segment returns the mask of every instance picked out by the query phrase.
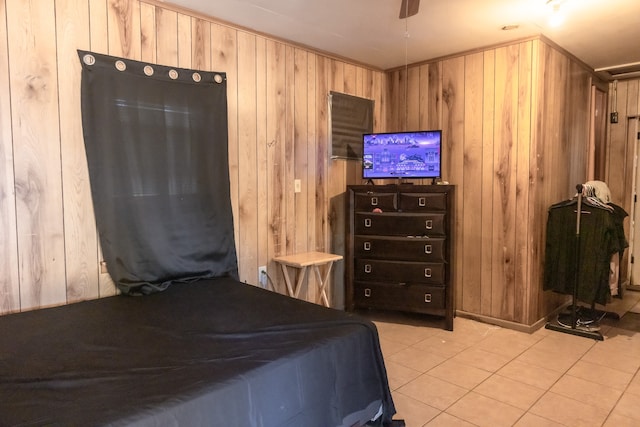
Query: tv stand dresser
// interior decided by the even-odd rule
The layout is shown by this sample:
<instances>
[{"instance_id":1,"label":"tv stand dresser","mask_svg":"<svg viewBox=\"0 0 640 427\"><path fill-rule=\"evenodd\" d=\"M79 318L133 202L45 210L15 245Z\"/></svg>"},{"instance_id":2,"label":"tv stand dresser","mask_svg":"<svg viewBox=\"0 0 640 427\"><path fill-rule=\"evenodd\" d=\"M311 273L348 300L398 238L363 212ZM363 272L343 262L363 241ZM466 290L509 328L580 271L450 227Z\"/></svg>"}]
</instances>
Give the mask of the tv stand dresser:
<instances>
[{"instance_id":1,"label":"tv stand dresser","mask_svg":"<svg viewBox=\"0 0 640 427\"><path fill-rule=\"evenodd\" d=\"M345 267L346 309L369 308L428 314L443 317L445 329L453 331L454 303L453 284L451 280L452 228L455 186L449 185L427 185L394 184L390 185L353 185L347 187L348 199L348 216Z\"/></svg>"}]
</instances>

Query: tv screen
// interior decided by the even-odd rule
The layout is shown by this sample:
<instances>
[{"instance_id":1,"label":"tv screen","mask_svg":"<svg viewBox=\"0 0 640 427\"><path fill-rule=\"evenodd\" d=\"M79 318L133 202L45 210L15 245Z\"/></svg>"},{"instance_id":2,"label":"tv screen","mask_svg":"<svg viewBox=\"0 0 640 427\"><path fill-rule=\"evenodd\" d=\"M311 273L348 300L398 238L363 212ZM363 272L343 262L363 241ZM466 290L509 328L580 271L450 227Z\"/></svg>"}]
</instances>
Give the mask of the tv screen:
<instances>
[{"instance_id":1,"label":"tv screen","mask_svg":"<svg viewBox=\"0 0 640 427\"><path fill-rule=\"evenodd\" d=\"M441 178L441 156L442 130L425 130L421 131L386 133L372 133L363 135L363 179L416 178Z\"/></svg>"}]
</instances>

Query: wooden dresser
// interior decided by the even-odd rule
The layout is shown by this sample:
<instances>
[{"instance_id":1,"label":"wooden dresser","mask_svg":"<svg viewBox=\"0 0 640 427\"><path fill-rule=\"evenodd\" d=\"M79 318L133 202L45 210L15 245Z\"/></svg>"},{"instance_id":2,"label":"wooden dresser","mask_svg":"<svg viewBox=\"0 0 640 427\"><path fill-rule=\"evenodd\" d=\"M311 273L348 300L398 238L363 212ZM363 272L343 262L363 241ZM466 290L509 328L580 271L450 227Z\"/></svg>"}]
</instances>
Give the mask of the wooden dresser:
<instances>
[{"instance_id":1,"label":"wooden dresser","mask_svg":"<svg viewBox=\"0 0 640 427\"><path fill-rule=\"evenodd\" d=\"M452 248L453 201L455 187L450 185L421 185L402 184L398 185L368 185L348 186L348 215L345 271L346 307L349 311L358 308L370 308L394 310L443 316L446 330L453 330L454 298L450 272Z\"/></svg>"}]
</instances>

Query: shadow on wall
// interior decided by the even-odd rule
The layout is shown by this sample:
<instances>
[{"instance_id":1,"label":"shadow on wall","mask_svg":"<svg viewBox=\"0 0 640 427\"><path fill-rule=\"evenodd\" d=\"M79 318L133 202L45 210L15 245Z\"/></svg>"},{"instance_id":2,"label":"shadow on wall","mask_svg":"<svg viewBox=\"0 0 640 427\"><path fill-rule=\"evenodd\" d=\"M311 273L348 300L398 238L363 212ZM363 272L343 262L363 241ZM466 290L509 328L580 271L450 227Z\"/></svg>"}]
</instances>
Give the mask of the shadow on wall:
<instances>
[{"instance_id":1,"label":"shadow on wall","mask_svg":"<svg viewBox=\"0 0 640 427\"><path fill-rule=\"evenodd\" d=\"M346 258L346 240L345 236L346 232L345 226L347 221L347 193L344 192L331 198L329 207L328 224L330 232L330 243L329 252L340 255ZM344 260L334 263L331 278L331 292L330 296L331 300L331 307L343 310L345 305Z\"/></svg>"}]
</instances>

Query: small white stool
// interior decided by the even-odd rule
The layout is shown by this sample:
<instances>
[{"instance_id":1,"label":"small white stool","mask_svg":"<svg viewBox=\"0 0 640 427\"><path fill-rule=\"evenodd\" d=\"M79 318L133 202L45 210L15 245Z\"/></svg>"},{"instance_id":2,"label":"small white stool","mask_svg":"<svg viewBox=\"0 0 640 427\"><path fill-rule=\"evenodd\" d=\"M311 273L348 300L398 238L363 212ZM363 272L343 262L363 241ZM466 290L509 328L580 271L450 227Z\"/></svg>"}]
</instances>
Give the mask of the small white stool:
<instances>
[{"instance_id":1,"label":"small white stool","mask_svg":"<svg viewBox=\"0 0 640 427\"><path fill-rule=\"evenodd\" d=\"M320 252L308 252L278 257L272 259L281 265L287 289L288 294L293 297L298 298L306 273L307 267L311 266L315 274L317 281L318 293L317 298L318 302L327 307L330 307L329 298L327 294L329 290L328 285L328 280L333 263L344 258L340 255ZM293 288L287 267L292 267L298 269L298 275L295 286ZM325 266L324 276L321 276L320 267Z\"/></svg>"}]
</instances>

